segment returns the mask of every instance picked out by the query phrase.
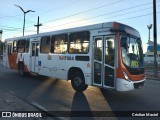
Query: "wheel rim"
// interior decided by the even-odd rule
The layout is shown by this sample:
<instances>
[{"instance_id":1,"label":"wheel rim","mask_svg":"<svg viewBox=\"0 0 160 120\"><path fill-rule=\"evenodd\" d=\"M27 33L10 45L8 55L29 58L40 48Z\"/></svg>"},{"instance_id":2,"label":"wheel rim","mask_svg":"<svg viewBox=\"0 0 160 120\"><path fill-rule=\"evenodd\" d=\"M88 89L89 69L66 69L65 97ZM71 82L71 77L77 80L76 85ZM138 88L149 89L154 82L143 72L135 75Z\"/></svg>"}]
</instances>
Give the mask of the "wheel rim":
<instances>
[{"instance_id":1,"label":"wheel rim","mask_svg":"<svg viewBox=\"0 0 160 120\"><path fill-rule=\"evenodd\" d=\"M74 83L76 86L80 86L82 82L81 78L77 77L74 78Z\"/></svg>"}]
</instances>

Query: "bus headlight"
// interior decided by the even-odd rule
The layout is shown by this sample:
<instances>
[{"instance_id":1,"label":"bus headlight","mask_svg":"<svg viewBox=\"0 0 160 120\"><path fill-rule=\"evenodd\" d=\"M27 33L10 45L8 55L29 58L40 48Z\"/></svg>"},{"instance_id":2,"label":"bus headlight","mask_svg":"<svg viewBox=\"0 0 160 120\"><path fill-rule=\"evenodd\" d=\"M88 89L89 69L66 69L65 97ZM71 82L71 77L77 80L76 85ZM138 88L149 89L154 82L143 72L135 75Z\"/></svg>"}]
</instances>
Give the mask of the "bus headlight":
<instances>
[{"instance_id":1,"label":"bus headlight","mask_svg":"<svg viewBox=\"0 0 160 120\"><path fill-rule=\"evenodd\" d=\"M128 76L127 73L122 70L122 72L124 76L125 80L130 81Z\"/></svg>"}]
</instances>

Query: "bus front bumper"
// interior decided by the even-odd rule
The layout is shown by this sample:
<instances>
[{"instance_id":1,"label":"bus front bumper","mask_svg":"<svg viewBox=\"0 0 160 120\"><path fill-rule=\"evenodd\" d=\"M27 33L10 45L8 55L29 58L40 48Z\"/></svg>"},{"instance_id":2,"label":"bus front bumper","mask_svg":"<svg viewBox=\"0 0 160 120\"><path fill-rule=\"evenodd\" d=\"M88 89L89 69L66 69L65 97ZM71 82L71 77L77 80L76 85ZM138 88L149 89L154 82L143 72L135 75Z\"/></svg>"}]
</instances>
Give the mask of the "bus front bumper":
<instances>
[{"instance_id":1,"label":"bus front bumper","mask_svg":"<svg viewBox=\"0 0 160 120\"><path fill-rule=\"evenodd\" d=\"M128 91L140 88L140 87L144 86L144 84L146 80L146 79L135 81L127 80L119 78L117 78L116 85L116 91Z\"/></svg>"}]
</instances>

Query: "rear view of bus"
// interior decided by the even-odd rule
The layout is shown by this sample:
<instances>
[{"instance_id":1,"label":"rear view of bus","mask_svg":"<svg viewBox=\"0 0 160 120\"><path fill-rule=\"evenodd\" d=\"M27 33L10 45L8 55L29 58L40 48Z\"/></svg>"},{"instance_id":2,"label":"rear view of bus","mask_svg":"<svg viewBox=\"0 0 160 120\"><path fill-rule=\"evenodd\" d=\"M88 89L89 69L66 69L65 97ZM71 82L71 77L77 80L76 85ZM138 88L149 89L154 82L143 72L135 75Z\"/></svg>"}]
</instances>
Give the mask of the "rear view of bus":
<instances>
[{"instance_id":1,"label":"rear view of bus","mask_svg":"<svg viewBox=\"0 0 160 120\"><path fill-rule=\"evenodd\" d=\"M134 29L128 26L117 23L114 23L114 27L112 31L111 29L112 32L117 32L118 44L118 67L116 70L116 79L117 77L116 86L116 90L119 91L126 91L136 89L144 85L145 81L144 68L143 52L141 39L139 33Z\"/></svg>"}]
</instances>

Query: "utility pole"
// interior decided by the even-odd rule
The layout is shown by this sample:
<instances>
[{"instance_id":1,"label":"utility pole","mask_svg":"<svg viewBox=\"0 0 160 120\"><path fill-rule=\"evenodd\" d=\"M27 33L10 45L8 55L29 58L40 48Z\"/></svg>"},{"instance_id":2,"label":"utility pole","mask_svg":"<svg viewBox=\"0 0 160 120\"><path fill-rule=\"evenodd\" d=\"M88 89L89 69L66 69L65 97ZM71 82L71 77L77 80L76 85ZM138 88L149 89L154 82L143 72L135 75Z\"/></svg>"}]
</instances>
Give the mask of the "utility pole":
<instances>
[{"instance_id":1,"label":"utility pole","mask_svg":"<svg viewBox=\"0 0 160 120\"><path fill-rule=\"evenodd\" d=\"M154 42L154 76L157 77L157 21L156 18L157 20L156 15L156 0L153 0L153 28Z\"/></svg>"},{"instance_id":2,"label":"utility pole","mask_svg":"<svg viewBox=\"0 0 160 120\"><path fill-rule=\"evenodd\" d=\"M149 35L148 38L149 36L148 41L148 45L150 42L150 31L152 27L152 24L148 25L147 26L147 27L149 31Z\"/></svg>"},{"instance_id":3,"label":"utility pole","mask_svg":"<svg viewBox=\"0 0 160 120\"><path fill-rule=\"evenodd\" d=\"M33 25L36 27L37 27L37 34L39 34L39 27L43 25L39 23L39 15L38 18L37 25Z\"/></svg>"},{"instance_id":4,"label":"utility pole","mask_svg":"<svg viewBox=\"0 0 160 120\"><path fill-rule=\"evenodd\" d=\"M0 31L0 43L2 40L2 35L3 31L1 29Z\"/></svg>"},{"instance_id":5,"label":"utility pole","mask_svg":"<svg viewBox=\"0 0 160 120\"><path fill-rule=\"evenodd\" d=\"M2 35L3 31L1 29L0 32L0 56L3 55L3 47L4 43L2 41Z\"/></svg>"}]
</instances>

